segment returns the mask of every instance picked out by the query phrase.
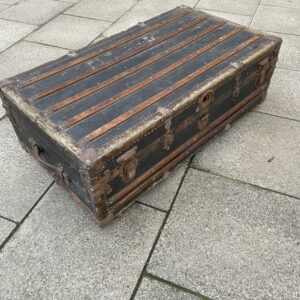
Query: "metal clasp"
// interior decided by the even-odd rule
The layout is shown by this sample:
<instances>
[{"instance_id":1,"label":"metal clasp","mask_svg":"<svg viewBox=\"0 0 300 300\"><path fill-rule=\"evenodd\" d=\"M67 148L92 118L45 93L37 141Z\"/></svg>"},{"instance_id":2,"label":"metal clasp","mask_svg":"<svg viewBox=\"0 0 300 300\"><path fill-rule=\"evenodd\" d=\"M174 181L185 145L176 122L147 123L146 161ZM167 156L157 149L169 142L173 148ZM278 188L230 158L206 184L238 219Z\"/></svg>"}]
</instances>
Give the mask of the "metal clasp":
<instances>
[{"instance_id":1,"label":"metal clasp","mask_svg":"<svg viewBox=\"0 0 300 300\"><path fill-rule=\"evenodd\" d=\"M137 147L135 146L121 155L122 156L118 157L117 161L121 166L121 172L120 176L124 182L129 182L133 180L136 175L136 171L138 163L136 156Z\"/></svg>"},{"instance_id":2,"label":"metal clasp","mask_svg":"<svg viewBox=\"0 0 300 300\"><path fill-rule=\"evenodd\" d=\"M200 118L197 125L198 129L201 130L205 128L208 124L209 120L209 116L208 112L210 104L211 104L214 98L214 94L212 90L208 90L208 91L201 95L198 99L197 111L199 112L200 116Z\"/></svg>"}]
</instances>

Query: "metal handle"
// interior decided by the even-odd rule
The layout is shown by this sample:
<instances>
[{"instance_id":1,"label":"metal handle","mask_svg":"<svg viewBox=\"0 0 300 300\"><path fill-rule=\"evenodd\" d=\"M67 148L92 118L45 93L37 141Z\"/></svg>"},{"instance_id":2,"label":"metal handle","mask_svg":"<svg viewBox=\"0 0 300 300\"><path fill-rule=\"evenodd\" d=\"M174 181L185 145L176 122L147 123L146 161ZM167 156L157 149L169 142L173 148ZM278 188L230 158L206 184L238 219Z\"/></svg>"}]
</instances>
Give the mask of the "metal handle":
<instances>
[{"instance_id":1,"label":"metal handle","mask_svg":"<svg viewBox=\"0 0 300 300\"><path fill-rule=\"evenodd\" d=\"M43 152L40 148L36 143L32 143L33 154L37 161L43 166L55 177L57 177L62 180L65 181L65 178L63 166L61 164L55 165L48 163L43 156Z\"/></svg>"}]
</instances>

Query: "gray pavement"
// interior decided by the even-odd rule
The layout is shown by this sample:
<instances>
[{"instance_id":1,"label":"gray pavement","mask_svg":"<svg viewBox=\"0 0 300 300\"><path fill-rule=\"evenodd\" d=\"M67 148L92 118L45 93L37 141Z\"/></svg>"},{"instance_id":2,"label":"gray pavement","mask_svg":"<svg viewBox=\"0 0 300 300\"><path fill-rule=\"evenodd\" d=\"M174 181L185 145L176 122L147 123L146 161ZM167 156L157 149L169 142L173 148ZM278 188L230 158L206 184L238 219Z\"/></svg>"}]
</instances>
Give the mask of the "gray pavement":
<instances>
[{"instance_id":1,"label":"gray pavement","mask_svg":"<svg viewBox=\"0 0 300 300\"><path fill-rule=\"evenodd\" d=\"M0 0L0 80L61 56L71 49L80 48L182 4L282 37L283 43L278 62L266 101L238 121L203 147L194 157L181 165L165 179L144 195L108 228L101 229L83 209L64 191L53 183L51 178L20 146L2 107L0 113L0 299L202 299L300 299L300 91L300 0L185 0L151 0L63 0Z\"/></svg>"}]
</instances>

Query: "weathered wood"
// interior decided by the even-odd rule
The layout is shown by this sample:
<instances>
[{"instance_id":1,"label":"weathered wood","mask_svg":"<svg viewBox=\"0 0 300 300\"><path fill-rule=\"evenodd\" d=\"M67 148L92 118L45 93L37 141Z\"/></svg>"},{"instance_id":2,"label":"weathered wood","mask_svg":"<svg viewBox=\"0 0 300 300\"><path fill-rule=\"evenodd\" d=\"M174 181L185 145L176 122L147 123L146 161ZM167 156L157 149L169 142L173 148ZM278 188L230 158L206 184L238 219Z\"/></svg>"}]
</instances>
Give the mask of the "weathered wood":
<instances>
[{"instance_id":1,"label":"weathered wood","mask_svg":"<svg viewBox=\"0 0 300 300\"><path fill-rule=\"evenodd\" d=\"M138 196L196 150L205 142L254 105L264 100L275 66L281 42L280 38L255 32L249 29L202 12L193 12L189 7L181 6L86 48L71 52L66 56L1 82L1 94L6 111L11 120L23 147L37 159L53 176L55 180L90 209L101 224L106 225Z\"/></svg>"}]
</instances>

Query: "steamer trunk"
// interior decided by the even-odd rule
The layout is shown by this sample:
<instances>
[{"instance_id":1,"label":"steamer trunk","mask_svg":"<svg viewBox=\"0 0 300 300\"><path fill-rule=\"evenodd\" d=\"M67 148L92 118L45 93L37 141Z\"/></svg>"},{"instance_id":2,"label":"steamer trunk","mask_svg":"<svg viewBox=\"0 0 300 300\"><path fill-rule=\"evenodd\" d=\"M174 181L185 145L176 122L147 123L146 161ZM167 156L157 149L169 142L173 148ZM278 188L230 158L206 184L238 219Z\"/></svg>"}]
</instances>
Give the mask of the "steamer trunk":
<instances>
[{"instance_id":1,"label":"steamer trunk","mask_svg":"<svg viewBox=\"0 0 300 300\"><path fill-rule=\"evenodd\" d=\"M193 12L190 8L182 6L83 49L69 52L66 56L4 81L1 86L1 95L4 106L23 147L31 154L52 174L56 181L93 212L97 220L103 225L107 224L136 198L197 149L247 110L264 100L276 62L281 42L280 38L262 34L201 12Z\"/></svg>"}]
</instances>

